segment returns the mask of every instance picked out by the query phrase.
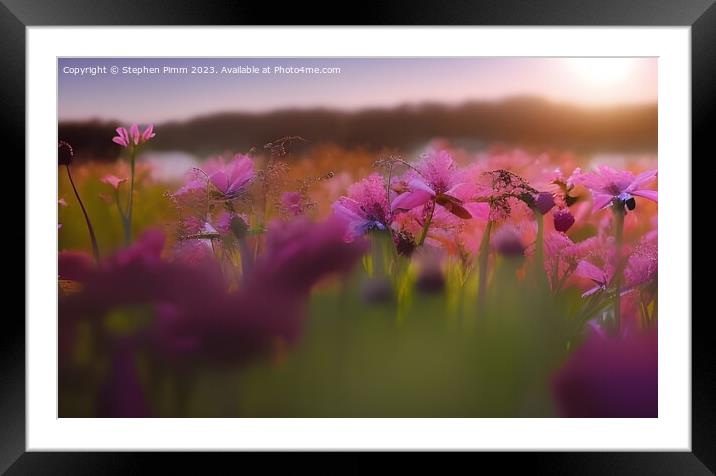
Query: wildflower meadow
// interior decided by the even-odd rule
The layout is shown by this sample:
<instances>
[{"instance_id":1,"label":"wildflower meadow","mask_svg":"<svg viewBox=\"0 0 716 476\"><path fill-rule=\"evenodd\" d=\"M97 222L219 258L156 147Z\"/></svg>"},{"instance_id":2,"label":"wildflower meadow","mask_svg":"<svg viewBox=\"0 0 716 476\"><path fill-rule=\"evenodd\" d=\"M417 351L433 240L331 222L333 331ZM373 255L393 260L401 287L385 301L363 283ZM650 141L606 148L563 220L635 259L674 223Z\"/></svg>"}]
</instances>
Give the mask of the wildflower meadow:
<instances>
[{"instance_id":1,"label":"wildflower meadow","mask_svg":"<svg viewBox=\"0 0 716 476\"><path fill-rule=\"evenodd\" d=\"M655 157L610 165L568 153L491 146L474 153L438 139L413 154L313 147L309 138L289 136L243 151L208 157L173 178L163 177L140 155L163 130L132 124L105 138L117 159L108 163L85 162L61 136L58 144L59 336L59 417L657 417L657 173Z\"/></svg>"}]
</instances>

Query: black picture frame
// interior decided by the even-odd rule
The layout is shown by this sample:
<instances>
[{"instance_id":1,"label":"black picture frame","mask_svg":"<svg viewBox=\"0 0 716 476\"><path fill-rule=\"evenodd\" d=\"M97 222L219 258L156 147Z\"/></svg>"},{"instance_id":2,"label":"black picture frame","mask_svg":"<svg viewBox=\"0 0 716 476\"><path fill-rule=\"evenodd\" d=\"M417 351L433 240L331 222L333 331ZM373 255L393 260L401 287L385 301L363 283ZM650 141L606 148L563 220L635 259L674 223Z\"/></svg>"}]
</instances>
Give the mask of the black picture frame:
<instances>
[{"instance_id":1,"label":"black picture frame","mask_svg":"<svg viewBox=\"0 0 716 476\"><path fill-rule=\"evenodd\" d=\"M716 101L716 8L713 0L554 0L550 1L506 0L438 2L434 0L379 2L362 2L354 7L313 6L304 2L278 4L232 0L158 0L150 1L128 0L0 0L0 115L4 137L2 147L4 157L25 157L25 97L26 26L128 25L459 25L608 26L691 26L692 110L692 159L706 160L707 147L713 135L709 113ZM714 366L712 334L707 331L710 313L702 313L692 319L692 452L666 453L656 452L634 453L523 453L518 457L487 453L479 453L480 462L498 462L504 472L526 464L530 471L554 474L712 474L716 469L716 373ZM54 453L26 452L25 406L25 326L18 313L6 313L0 338L0 470L13 474L98 474L135 472L146 459L185 465L187 458L174 452L169 457L146 453ZM221 455L216 464L233 455ZM33 250L25 248L25 256Z\"/></svg>"}]
</instances>

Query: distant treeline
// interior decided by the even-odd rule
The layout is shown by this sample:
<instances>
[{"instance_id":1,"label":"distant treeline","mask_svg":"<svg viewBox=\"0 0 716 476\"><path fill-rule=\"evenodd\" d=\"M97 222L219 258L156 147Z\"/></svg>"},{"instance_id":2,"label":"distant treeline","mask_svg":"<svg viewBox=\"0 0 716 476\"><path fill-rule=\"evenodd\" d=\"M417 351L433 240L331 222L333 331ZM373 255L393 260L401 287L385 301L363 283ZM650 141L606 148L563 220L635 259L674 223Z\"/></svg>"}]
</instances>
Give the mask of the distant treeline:
<instances>
[{"instance_id":1,"label":"distant treeline","mask_svg":"<svg viewBox=\"0 0 716 476\"><path fill-rule=\"evenodd\" d=\"M312 144L331 143L347 147L361 147L371 150L390 148L408 150L436 137L454 141L478 141L486 143L499 143L528 147L551 147L579 152L601 151L626 152L655 152L657 148L657 105L634 105L599 108L590 108L555 103L535 98L515 98L496 102L471 102L456 106L429 104L382 109L367 109L356 112L347 112L325 109L290 109L258 114L246 113L226 113L196 118L185 122L171 122L155 125L157 136L148 144L155 150L179 150L201 155L231 151L247 151L253 147L262 148L264 144L284 136L301 136ZM98 158L116 156L117 148L111 141L116 123L91 121L59 123L59 138L71 143L79 156Z\"/></svg>"}]
</instances>

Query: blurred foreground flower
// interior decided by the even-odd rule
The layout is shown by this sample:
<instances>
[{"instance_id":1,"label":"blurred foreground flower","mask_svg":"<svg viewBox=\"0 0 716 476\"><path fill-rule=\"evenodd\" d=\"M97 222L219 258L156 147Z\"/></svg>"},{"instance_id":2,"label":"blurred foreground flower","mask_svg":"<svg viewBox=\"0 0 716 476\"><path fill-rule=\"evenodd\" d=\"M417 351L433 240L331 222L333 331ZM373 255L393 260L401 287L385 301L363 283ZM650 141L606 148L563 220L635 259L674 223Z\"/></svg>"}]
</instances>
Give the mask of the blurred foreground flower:
<instances>
[{"instance_id":1,"label":"blurred foreground flower","mask_svg":"<svg viewBox=\"0 0 716 476\"><path fill-rule=\"evenodd\" d=\"M605 418L658 418L658 370L657 335L655 331L644 334L632 334L622 338L607 338L594 333L575 352L553 380L553 392L561 415L568 417Z\"/></svg>"},{"instance_id":2,"label":"blurred foreground flower","mask_svg":"<svg viewBox=\"0 0 716 476\"><path fill-rule=\"evenodd\" d=\"M67 368L78 322L89 319L94 326L99 348L111 351L111 365L100 395L101 416L144 416L147 406L141 402L137 371L133 367L134 351L142 349L165 364L182 366L189 362L240 364L257 354L269 350L277 338L290 343L297 338L309 289L327 274L348 271L366 249L363 242L344 243L344 223L334 219L320 224L299 219L271 227L267 237L267 249L248 279L238 290L231 292L216 262L208 259L190 266L183 262L170 262L160 258L165 243L163 234L155 231L148 232L134 244L95 266L75 253L60 253L60 278L75 279L82 284L79 292L61 297L59 305L61 342L60 349L60 368Z\"/></svg>"}]
</instances>

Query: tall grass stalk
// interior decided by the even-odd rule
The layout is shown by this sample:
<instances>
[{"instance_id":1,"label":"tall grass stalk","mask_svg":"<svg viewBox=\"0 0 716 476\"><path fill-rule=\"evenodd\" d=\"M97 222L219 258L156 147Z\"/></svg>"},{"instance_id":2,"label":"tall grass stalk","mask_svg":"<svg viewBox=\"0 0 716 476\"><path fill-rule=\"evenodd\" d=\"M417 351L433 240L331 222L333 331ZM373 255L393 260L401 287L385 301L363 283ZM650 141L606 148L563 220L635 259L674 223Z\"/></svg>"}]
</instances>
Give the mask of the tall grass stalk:
<instances>
[{"instance_id":1,"label":"tall grass stalk","mask_svg":"<svg viewBox=\"0 0 716 476\"><path fill-rule=\"evenodd\" d=\"M75 195L79 203L87 225L90 237L93 254L96 263L99 263L100 259L100 254L98 245L96 237L89 217L85 207L81 199L71 174L70 166L66 165L67 172L69 180Z\"/></svg>"},{"instance_id":2,"label":"tall grass stalk","mask_svg":"<svg viewBox=\"0 0 716 476\"><path fill-rule=\"evenodd\" d=\"M481 308L484 304L486 299L487 281L487 269L489 253L489 245L491 232L493 225L493 220L488 220L481 242L479 253L478 272L479 272L478 305Z\"/></svg>"}]
</instances>

